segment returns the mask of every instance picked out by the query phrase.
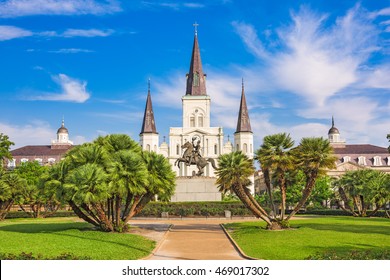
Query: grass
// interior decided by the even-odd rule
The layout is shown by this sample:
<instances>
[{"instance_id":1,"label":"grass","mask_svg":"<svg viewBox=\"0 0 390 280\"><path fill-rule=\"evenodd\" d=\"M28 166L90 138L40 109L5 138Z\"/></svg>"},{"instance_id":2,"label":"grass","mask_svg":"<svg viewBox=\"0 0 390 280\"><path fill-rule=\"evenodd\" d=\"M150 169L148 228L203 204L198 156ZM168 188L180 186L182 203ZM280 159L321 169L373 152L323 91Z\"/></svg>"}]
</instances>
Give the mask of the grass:
<instances>
[{"instance_id":1,"label":"grass","mask_svg":"<svg viewBox=\"0 0 390 280\"><path fill-rule=\"evenodd\" d=\"M41 255L45 259L50 259L63 254L71 254L83 258L87 258L97 260L129 260L138 259L149 255L155 246L155 242L147 239L143 237L131 234L105 233L94 230L92 226L83 222L79 222L74 218L48 218L44 219L17 219L7 220L0 223L0 253L10 254L31 253L34 255Z\"/></svg>"},{"instance_id":2,"label":"grass","mask_svg":"<svg viewBox=\"0 0 390 280\"><path fill-rule=\"evenodd\" d=\"M306 217L294 220L290 222L292 229L280 231L273 231L265 230L265 223L261 222L249 222L229 224L225 225L233 238L244 252L249 256L260 259L279 260L302 260L307 258L312 255L327 252L333 252L336 254L347 254L352 251L371 251L375 253L386 251L390 251L390 220L383 218L365 218L343 217Z\"/></svg>"}]
</instances>

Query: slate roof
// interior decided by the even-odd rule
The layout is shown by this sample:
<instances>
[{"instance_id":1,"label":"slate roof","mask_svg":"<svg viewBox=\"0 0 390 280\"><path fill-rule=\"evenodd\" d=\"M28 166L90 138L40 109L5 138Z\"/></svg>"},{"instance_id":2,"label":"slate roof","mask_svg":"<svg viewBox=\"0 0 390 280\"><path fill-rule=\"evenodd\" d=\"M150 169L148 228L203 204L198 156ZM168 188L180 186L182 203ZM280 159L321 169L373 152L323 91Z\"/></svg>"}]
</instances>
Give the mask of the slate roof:
<instances>
[{"instance_id":1,"label":"slate roof","mask_svg":"<svg viewBox=\"0 0 390 280\"><path fill-rule=\"evenodd\" d=\"M154 114L153 110L151 97L150 90L150 84L149 82L147 99L145 107L144 116L141 130L141 134L146 133L157 133L156 128Z\"/></svg>"},{"instance_id":2,"label":"slate roof","mask_svg":"<svg viewBox=\"0 0 390 280\"><path fill-rule=\"evenodd\" d=\"M40 156L44 155L49 156L61 155L67 152L72 146L68 145L70 146L67 148L62 148L52 149L50 145L28 145L30 146L25 146L11 151L12 156Z\"/></svg>"}]
</instances>

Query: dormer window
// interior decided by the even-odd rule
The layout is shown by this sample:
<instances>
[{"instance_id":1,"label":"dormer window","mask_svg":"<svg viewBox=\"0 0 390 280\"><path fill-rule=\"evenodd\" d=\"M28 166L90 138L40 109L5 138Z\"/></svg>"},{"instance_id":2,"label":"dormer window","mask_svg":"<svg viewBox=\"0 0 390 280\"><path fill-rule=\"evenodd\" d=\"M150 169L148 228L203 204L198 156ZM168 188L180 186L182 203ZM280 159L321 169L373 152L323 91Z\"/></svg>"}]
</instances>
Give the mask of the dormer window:
<instances>
[{"instance_id":1,"label":"dormer window","mask_svg":"<svg viewBox=\"0 0 390 280\"><path fill-rule=\"evenodd\" d=\"M382 161L380 156L376 156L372 159L374 159L374 166L382 166Z\"/></svg>"},{"instance_id":2,"label":"dormer window","mask_svg":"<svg viewBox=\"0 0 390 280\"><path fill-rule=\"evenodd\" d=\"M366 162L366 158L363 156L359 156L358 159L358 164L361 165L367 165Z\"/></svg>"},{"instance_id":3,"label":"dormer window","mask_svg":"<svg viewBox=\"0 0 390 280\"><path fill-rule=\"evenodd\" d=\"M348 162L352 161L351 160L351 157L349 156L344 156L343 159L343 163Z\"/></svg>"}]
</instances>

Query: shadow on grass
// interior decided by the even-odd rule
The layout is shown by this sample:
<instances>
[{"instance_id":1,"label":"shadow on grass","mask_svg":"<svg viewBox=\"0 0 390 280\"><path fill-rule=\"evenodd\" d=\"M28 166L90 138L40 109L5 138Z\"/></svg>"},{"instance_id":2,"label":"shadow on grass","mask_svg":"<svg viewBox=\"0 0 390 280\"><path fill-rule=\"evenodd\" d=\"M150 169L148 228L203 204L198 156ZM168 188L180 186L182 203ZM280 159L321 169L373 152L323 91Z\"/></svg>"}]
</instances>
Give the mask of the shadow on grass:
<instances>
[{"instance_id":1,"label":"shadow on grass","mask_svg":"<svg viewBox=\"0 0 390 280\"><path fill-rule=\"evenodd\" d=\"M389 258L390 246L374 246L370 244L354 244L348 245L341 246L333 246L327 247L309 246L315 253L311 254L304 259L331 260L385 260Z\"/></svg>"},{"instance_id":2,"label":"shadow on grass","mask_svg":"<svg viewBox=\"0 0 390 280\"><path fill-rule=\"evenodd\" d=\"M102 245L107 244L112 244L141 252L148 253L152 250L147 250L125 243L125 241L121 242L109 240L104 237L101 239L86 235L82 236L76 234L72 234L64 231L77 230L81 232L95 232L103 234L111 235L118 234L120 233L107 233L98 231L93 227L85 223L75 223L30 223L18 224L12 225L0 226L0 231L13 232L24 233L39 234L41 233L46 234L50 234L92 241L101 243Z\"/></svg>"},{"instance_id":3,"label":"shadow on grass","mask_svg":"<svg viewBox=\"0 0 390 280\"><path fill-rule=\"evenodd\" d=\"M298 228L310 228L315 230L328 231L345 232L363 234L377 234L390 235L390 228L386 226L374 225L370 225L348 224L326 224L310 223L306 223L301 225L297 225Z\"/></svg>"},{"instance_id":4,"label":"shadow on grass","mask_svg":"<svg viewBox=\"0 0 390 280\"><path fill-rule=\"evenodd\" d=\"M93 230L93 227L85 223L79 222L81 223L76 222L72 223L33 223L15 224L3 226L0 225L0 231L14 232L23 233L51 233L74 229L82 231L87 230Z\"/></svg>"}]
</instances>

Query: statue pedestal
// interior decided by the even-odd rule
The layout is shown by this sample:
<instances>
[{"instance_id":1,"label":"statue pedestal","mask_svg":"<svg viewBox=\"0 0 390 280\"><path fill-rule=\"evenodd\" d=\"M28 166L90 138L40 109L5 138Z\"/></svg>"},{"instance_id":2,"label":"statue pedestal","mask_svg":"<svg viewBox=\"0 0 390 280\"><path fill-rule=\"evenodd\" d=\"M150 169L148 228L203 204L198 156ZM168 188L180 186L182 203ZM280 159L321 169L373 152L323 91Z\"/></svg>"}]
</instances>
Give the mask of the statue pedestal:
<instances>
[{"instance_id":1,"label":"statue pedestal","mask_svg":"<svg viewBox=\"0 0 390 280\"><path fill-rule=\"evenodd\" d=\"M175 193L171 198L171 202L179 202L202 201L221 201L222 199L221 193L219 192L216 183L216 178L206 177L177 177L176 182L176 189Z\"/></svg>"}]
</instances>

